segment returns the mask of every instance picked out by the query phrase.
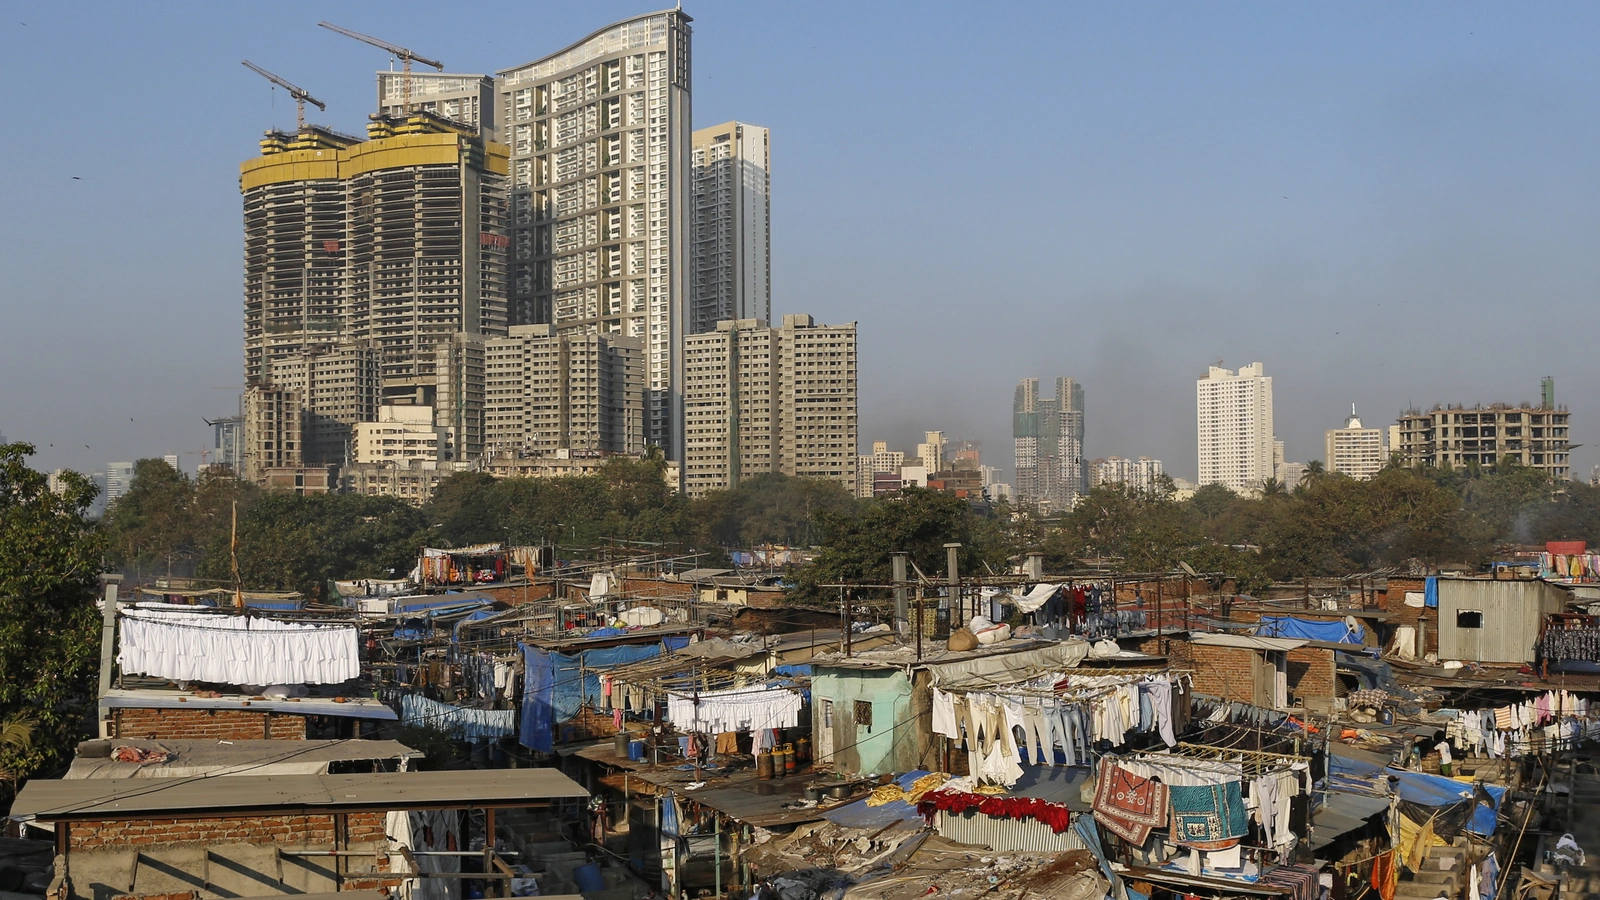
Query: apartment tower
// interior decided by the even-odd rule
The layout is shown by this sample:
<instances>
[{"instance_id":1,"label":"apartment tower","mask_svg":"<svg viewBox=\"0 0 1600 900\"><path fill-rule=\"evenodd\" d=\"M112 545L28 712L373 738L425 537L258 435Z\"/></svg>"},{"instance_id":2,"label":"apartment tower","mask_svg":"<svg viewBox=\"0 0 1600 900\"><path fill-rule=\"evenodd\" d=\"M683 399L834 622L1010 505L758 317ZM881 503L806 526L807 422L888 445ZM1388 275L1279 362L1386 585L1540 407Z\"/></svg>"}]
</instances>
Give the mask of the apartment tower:
<instances>
[{"instance_id":1,"label":"apartment tower","mask_svg":"<svg viewBox=\"0 0 1600 900\"><path fill-rule=\"evenodd\" d=\"M770 320L770 136L767 128L737 122L693 131L691 145L692 197L691 217L693 284L689 309L689 334L714 331L718 321L745 319Z\"/></svg>"},{"instance_id":2,"label":"apartment tower","mask_svg":"<svg viewBox=\"0 0 1600 900\"><path fill-rule=\"evenodd\" d=\"M1273 413L1272 378L1264 374L1264 364L1255 362L1235 372L1218 366L1210 366L1207 375L1197 380L1198 481L1200 485L1221 484L1238 493L1254 493L1276 476L1275 465L1276 460Z\"/></svg>"},{"instance_id":3,"label":"apartment tower","mask_svg":"<svg viewBox=\"0 0 1600 900\"><path fill-rule=\"evenodd\" d=\"M635 454L644 450L644 356L642 339L613 334L557 332L551 325L512 326L509 336L489 340L486 345L487 374L485 408L485 442L490 458L531 456L572 450Z\"/></svg>"},{"instance_id":4,"label":"apartment tower","mask_svg":"<svg viewBox=\"0 0 1600 900\"><path fill-rule=\"evenodd\" d=\"M1070 509L1087 490L1087 471L1083 454L1085 423L1083 386L1070 378L1056 378L1054 398L1040 397L1038 378L1020 381L1014 394L1013 423L1015 464L1017 472L1015 490L1020 501L1037 505L1046 512L1063 512Z\"/></svg>"},{"instance_id":5,"label":"apartment tower","mask_svg":"<svg viewBox=\"0 0 1600 900\"><path fill-rule=\"evenodd\" d=\"M414 71L408 76L400 72L380 71L377 75L378 112L382 116L401 117L407 112L405 88L406 78L410 78L411 108L471 127L487 140L496 140L494 89L494 79L484 75Z\"/></svg>"},{"instance_id":6,"label":"apartment tower","mask_svg":"<svg viewBox=\"0 0 1600 900\"><path fill-rule=\"evenodd\" d=\"M681 418L682 351L691 278L688 268L691 18L674 9L617 22L548 57L497 73L498 131L510 145L511 251L510 323L553 325L558 332L601 333L640 339L645 347L646 407L645 436L675 460L681 452L673 423Z\"/></svg>"},{"instance_id":7,"label":"apartment tower","mask_svg":"<svg viewBox=\"0 0 1600 900\"><path fill-rule=\"evenodd\" d=\"M1488 466L1509 459L1521 465L1541 470L1554 479L1570 478L1570 414L1566 407L1556 405L1553 379L1546 378L1541 386L1541 399L1538 405L1436 406L1427 411L1412 409L1399 416L1397 450L1407 466L1445 468Z\"/></svg>"},{"instance_id":8,"label":"apartment tower","mask_svg":"<svg viewBox=\"0 0 1600 900\"><path fill-rule=\"evenodd\" d=\"M1351 412L1342 428L1325 431L1325 468L1327 472L1344 474L1356 480L1367 480L1377 475L1382 469L1386 461L1384 429L1364 428L1353 403Z\"/></svg>"},{"instance_id":9,"label":"apartment tower","mask_svg":"<svg viewBox=\"0 0 1600 900\"><path fill-rule=\"evenodd\" d=\"M683 464L684 489L691 497L737 486L742 477L772 472L837 481L848 490L857 490L857 373L855 325L819 325L808 315L787 315L776 329L754 319L719 322L715 331L687 337L685 352L685 452Z\"/></svg>"}]
</instances>

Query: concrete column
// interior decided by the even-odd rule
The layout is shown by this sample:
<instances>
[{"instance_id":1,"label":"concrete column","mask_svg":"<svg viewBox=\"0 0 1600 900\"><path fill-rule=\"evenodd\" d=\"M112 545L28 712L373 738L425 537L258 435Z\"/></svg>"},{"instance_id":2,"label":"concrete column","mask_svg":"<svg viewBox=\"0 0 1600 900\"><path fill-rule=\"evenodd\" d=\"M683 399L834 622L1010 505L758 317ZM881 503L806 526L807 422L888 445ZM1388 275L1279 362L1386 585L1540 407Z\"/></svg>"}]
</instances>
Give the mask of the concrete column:
<instances>
[{"instance_id":1,"label":"concrete column","mask_svg":"<svg viewBox=\"0 0 1600 900\"><path fill-rule=\"evenodd\" d=\"M962 545L958 543L946 543L948 597L948 626L951 631L964 626L965 622L957 622L965 619L965 613L961 606L961 597L958 564L959 555Z\"/></svg>"},{"instance_id":2,"label":"concrete column","mask_svg":"<svg viewBox=\"0 0 1600 900\"><path fill-rule=\"evenodd\" d=\"M1025 574L1031 581L1036 583L1042 580L1043 570L1043 553L1035 551L1027 553L1024 570Z\"/></svg>"},{"instance_id":3,"label":"concrete column","mask_svg":"<svg viewBox=\"0 0 1600 900\"><path fill-rule=\"evenodd\" d=\"M906 585L908 570L908 553L891 553L892 579L894 584L895 610L895 627L902 637L906 637L909 620L909 593Z\"/></svg>"},{"instance_id":4,"label":"concrete column","mask_svg":"<svg viewBox=\"0 0 1600 900\"><path fill-rule=\"evenodd\" d=\"M102 574L100 578L104 586L104 591L99 679L97 698L101 698L98 718L101 737L106 737L108 710L103 700L111 688L115 649L118 587L124 577L119 574Z\"/></svg>"}]
</instances>

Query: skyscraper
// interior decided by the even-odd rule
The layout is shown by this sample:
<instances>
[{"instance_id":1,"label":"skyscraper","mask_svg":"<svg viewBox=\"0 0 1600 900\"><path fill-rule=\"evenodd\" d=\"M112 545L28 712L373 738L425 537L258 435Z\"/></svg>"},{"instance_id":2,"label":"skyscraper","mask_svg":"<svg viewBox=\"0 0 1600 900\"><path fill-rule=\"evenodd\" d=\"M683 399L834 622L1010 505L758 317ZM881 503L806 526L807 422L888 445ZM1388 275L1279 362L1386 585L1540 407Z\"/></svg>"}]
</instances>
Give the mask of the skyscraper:
<instances>
[{"instance_id":1,"label":"skyscraper","mask_svg":"<svg viewBox=\"0 0 1600 900\"><path fill-rule=\"evenodd\" d=\"M1083 454L1085 427L1084 394L1082 385L1070 378L1056 378L1054 398L1040 398L1038 378L1029 378L1019 383L1014 396L1013 419L1014 450L1017 475L1015 487L1019 501L1038 505L1047 512L1062 512L1070 509L1087 490L1087 471Z\"/></svg>"},{"instance_id":2,"label":"skyscraper","mask_svg":"<svg viewBox=\"0 0 1600 900\"><path fill-rule=\"evenodd\" d=\"M271 133L262 142L263 155L240 165L245 224L245 373L248 383L269 380L274 362L318 345L367 341L378 354L385 397L427 405L435 382L435 346L458 333L503 334L506 326L505 261L507 246L504 187L507 164L504 146L482 139L474 128L419 111L401 118L373 117L366 141L310 126L295 134Z\"/></svg>"},{"instance_id":3,"label":"skyscraper","mask_svg":"<svg viewBox=\"0 0 1600 900\"><path fill-rule=\"evenodd\" d=\"M689 334L713 331L718 321L737 319L770 320L770 136L767 128L737 122L732 122L692 132L692 199L691 222L694 284L689 309Z\"/></svg>"},{"instance_id":4,"label":"skyscraper","mask_svg":"<svg viewBox=\"0 0 1600 900\"><path fill-rule=\"evenodd\" d=\"M1221 484L1238 493L1254 493L1268 480L1276 477L1275 466L1272 379L1264 374L1264 364L1255 362L1235 372L1218 366L1209 367L1208 374L1197 381L1198 479L1200 485Z\"/></svg>"},{"instance_id":5,"label":"skyscraper","mask_svg":"<svg viewBox=\"0 0 1600 900\"><path fill-rule=\"evenodd\" d=\"M273 386L297 393L303 406L302 463L309 466L337 465L348 461L353 425L376 419L381 389L377 356L370 346L363 342L307 348L304 352L274 360L268 377Z\"/></svg>"},{"instance_id":6,"label":"skyscraper","mask_svg":"<svg viewBox=\"0 0 1600 900\"><path fill-rule=\"evenodd\" d=\"M1328 430L1325 434L1325 467L1327 472L1344 474L1358 480L1370 479L1382 470L1386 459L1384 430L1377 428L1364 428L1352 403L1351 413L1343 428Z\"/></svg>"},{"instance_id":7,"label":"skyscraper","mask_svg":"<svg viewBox=\"0 0 1600 900\"><path fill-rule=\"evenodd\" d=\"M104 496L107 509L130 490L134 478L135 462L111 462L107 464Z\"/></svg>"},{"instance_id":8,"label":"skyscraper","mask_svg":"<svg viewBox=\"0 0 1600 900\"><path fill-rule=\"evenodd\" d=\"M839 481L847 490L856 490L857 442L856 325L818 325L809 315L787 315L776 329L759 320L723 321L713 331L686 339L684 491L693 497L736 486L742 477L769 472Z\"/></svg>"},{"instance_id":9,"label":"skyscraper","mask_svg":"<svg viewBox=\"0 0 1600 900\"><path fill-rule=\"evenodd\" d=\"M681 452L673 424L681 415L682 351L691 276L686 267L689 214L690 18L676 9L616 22L551 56L497 73L498 128L510 145L512 244L510 315L512 324L553 324L558 331L603 332L641 339L645 343L646 438L676 460Z\"/></svg>"}]
</instances>

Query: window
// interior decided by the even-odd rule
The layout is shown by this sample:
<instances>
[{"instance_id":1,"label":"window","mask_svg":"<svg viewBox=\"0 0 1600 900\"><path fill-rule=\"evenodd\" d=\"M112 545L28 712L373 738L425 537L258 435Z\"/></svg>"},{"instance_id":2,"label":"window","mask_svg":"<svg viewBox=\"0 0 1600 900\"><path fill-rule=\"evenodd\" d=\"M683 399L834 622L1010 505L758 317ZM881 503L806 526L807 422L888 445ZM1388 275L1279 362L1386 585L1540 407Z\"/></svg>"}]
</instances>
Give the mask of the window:
<instances>
[{"instance_id":1,"label":"window","mask_svg":"<svg viewBox=\"0 0 1600 900\"><path fill-rule=\"evenodd\" d=\"M865 727L870 734L872 727L872 705L871 701L857 700L854 703L854 716L855 722L858 727Z\"/></svg>"},{"instance_id":2,"label":"window","mask_svg":"<svg viewBox=\"0 0 1600 900\"><path fill-rule=\"evenodd\" d=\"M1482 611L1458 610L1456 616L1456 626L1459 628L1482 629L1483 625Z\"/></svg>"}]
</instances>

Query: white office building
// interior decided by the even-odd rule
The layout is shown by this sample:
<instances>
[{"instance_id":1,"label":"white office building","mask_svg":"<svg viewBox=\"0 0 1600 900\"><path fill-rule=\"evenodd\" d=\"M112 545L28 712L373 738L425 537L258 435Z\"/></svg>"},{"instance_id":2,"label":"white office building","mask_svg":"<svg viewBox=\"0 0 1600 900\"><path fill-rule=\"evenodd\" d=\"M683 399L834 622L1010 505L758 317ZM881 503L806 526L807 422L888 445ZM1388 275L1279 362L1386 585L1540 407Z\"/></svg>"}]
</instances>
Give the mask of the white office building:
<instances>
[{"instance_id":1,"label":"white office building","mask_svg":"<svg viewBox=\"0 0 1600 900\"><path fill-rule=\"evenodd\" d=\"M1255 362L1235 372L1218 366L1210 366L1207 375L1197 380L1198 485L1221 484L1238 493L1254 493L1267 481L1275 477L1275 461L1272 378L1264 374L1264 364Z\"/></svg>"},{"instance_id":2,"label":"white office building","mask_svg":"<svg viewBox=\"0 0 1600 900\"><path fill-rule=\"evenodd\" d=\"M1343 428L1328 430L1325 434L1325 470L1330 473L1341 473L1358 480L1370 479L1381 471L1386 461L1385 428L1364 428L1352 403L1351 413Z\"/></svg>"}]
</instances>

